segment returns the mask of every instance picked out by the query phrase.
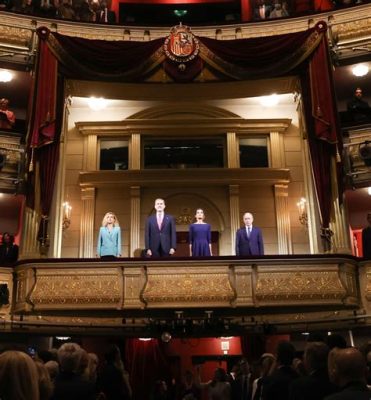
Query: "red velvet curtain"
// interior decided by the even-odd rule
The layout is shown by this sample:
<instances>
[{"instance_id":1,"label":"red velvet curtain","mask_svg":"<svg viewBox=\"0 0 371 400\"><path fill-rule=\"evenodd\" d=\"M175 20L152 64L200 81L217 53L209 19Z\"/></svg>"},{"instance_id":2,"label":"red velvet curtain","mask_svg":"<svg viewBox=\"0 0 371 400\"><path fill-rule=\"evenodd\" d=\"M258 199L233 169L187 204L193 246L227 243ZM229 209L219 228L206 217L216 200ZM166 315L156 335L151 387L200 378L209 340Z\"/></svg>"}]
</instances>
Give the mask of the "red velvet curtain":
<instances>
[{"instance_id":1,"label":"red velvet curtain","mask_svg":"<svg viewBox=\"0 0 371 400\"><path fill-rule=\"evenodd\" d=\"M202 72L204 66L212 70L220 81L259 79L288 75L297 75L301 77L313 168L319 206L321 212L323 228L328 229L332 206L331 202L330 181L336 177L332 176L329 164L336 150L335 144L338 140L336 117L326 34L327 25L321 21L315 27L302 32L258 38L222 41L208 38L198 38L200 50L198 55L183 68L178 68L177 64L167 60L163 46L165 40L159 39L148 42L115 41L91 40L64 36L56 33L43 34L49 46L59 63L59 70L64 76L77 79L140 82L146 81L150 73L162 67L176 82L190 82ZM40 28L44 33L47 28Z\"/></svg>"},{"instance_id":2,"label":"red velvet curtain","mask_svg":"<svg viewBox=\"0 0 371 400\"><path fill-rule=\"evenodd\" d=\"M129 372L134 396L133 400L150 400L153 389L157 380L164 380L169 384L171 380L170 367L162 347L167 344L165 344L156 339L152 339L148 341L143 341L139 339L130 338L126 340L125 357L126 358L125 363Z\"/></svg>"}]
</instances>

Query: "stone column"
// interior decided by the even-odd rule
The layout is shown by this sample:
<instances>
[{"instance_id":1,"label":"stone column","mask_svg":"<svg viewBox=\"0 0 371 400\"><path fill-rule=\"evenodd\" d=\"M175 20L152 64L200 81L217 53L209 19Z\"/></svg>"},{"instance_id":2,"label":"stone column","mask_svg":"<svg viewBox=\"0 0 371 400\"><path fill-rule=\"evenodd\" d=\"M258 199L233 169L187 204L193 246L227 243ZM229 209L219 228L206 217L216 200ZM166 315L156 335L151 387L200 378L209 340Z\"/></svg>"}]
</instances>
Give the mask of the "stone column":
<instances>
[{"instance_id":1,"label":"stone column","mask_svg":"<svg viewBox=\"0 0 371 400\"><path fill-rule=\"evenodd\" d=\"M134 186L130 188L131 203L130 224L130 241L129 254L132 256L140 256L139 252L140 252L140 186Z\"/></svg>"},{"instance_id":2,"label":"stone column","mask_svg":"<svg viewBox=\"0 0 371 400\"><path fill-rule=\"evenodd\" d=\"M235 255L235 249L236 231L240 226L240 222L239 191L239 185L229 185L230 210L230 214L231 236L231 253L229 254Z\"/></svg>"},{"instance_id":3,"label":"stone column","mask_svg":"<svg viewBox=\"0 0 371 400\"><path fill-rule=\"evenodd\" d=\"M278 247L278 254L292 254L291 226L290 221L290 217L288 203L288 185L274 185L275 204L276 218L277 227Z\"/></svg>"},{"instance_id":4,"label":"stone column","mask_svg":"<svg viewBox=\"0 0 371 400\"><path fill-rule=\"evenodd\" d=\"M227 135L227 164L228 168L239 168L239 158L238 145L238 141L234 132L228 132Z\"/></svg>"},{"instance_id":5,"label":"stone column","mask_svg":"<svg viewBox=\"0 0 371 400\"><path fill-rule=\"evenodd\" d=\"M81 188L81 194L82 206L81 211L80 234L80 247L79 256L85 258L94 257L96 252L95 249L94 236L93 238L94 228L95 204L95 188L93 187L91 188Z\"/></svg>"}]
</instances>

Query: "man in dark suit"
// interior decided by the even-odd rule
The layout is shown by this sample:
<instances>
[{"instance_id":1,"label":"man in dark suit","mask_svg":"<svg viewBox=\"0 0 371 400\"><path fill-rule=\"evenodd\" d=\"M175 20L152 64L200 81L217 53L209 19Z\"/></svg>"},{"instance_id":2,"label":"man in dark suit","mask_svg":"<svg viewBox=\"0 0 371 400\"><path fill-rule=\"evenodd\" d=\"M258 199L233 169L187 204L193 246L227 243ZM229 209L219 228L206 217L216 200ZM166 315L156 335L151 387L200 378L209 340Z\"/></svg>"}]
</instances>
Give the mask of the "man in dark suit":
<instances>
[{"instance_id":1,"label":"man in dark suit","mask_svg":"<svg viewBox=\"0 0 371 400\"><path fill-rule=\"evenodd\" d=\"M174 218L170 215L164 213L166 205L164 200L160 198L155 200L155 206L156 214L147 218L145 228L145 241L146 255L150 257L152 256L159 257L166 257L175 253L176 247L176 231Z\"/></svg>"},{"instance_id":2,"label":"man in dark suit","mask_svg":"<svg viewBox=\"0 0 371 400\"><path fill-rule=\"evenodd\" d=\"M290 388L290 400L323 400L324 397L336 392L336 388L330 381L328 375L327 360L328 358L329 348L324 342L309 342L306 346L304 356L304 364L308 373L308 375L300 377L292 382Z\"/></svg>"},{"instance_id":3,"label":"man in dark suit","mask_svg":"<svg viewBox=\"0 0 371 400\"><path fill-rule=\"evenodd\" d=\"M247 212L243 215L243 219L245 226L237 231L236 238L236 256L259 255L264 255L264 247L262 233L260 228L253 226L253 221L254 219L252 214Z\"/></svg>"},{"instance_id":4,"label":"man in dark suit","mask_svg":"<svg viewBox=\"0 0 371 400\"><path fill-rule=\"evenodd\" d=\"M295 348L289 341L281 341L277 347L277 369L264 379L262 385L263 386L262 395L262 400L289 400L290 386L293 381L298 378L297 372L293 369L292 365L295 355Z\"/></svg>"}]
</instances>

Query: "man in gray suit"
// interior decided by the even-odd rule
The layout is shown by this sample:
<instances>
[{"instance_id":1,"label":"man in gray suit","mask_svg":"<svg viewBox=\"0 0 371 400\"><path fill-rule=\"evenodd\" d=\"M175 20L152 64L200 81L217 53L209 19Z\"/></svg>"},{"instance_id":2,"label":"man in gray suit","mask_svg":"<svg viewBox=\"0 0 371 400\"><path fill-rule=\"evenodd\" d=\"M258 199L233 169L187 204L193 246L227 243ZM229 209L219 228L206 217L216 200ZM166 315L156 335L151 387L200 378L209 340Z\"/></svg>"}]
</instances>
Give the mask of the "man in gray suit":
<instances>
[{"instance_id":1,"label":"man in gray suit","mask_svg":"<svg viewBox=\"0 0 371 400\"><path fill-rule=\"evenodd\" d=\"M256 256L264 255L264 247L262 233L260 228L253 226L253 221L254 219L251 213L248 212L243 215L243 219L245 226L237 231L236 238L236 255L239 256Z\"/></svg>"},{"instance_id":2,"label":"man in gray suit","mask_svg":"<svg viewBox=\"0 0 371 400\"><path fill-rule=\"evenodd\" d=\"M174 218L170 215L164 212L166 206L164 200L158 197L155 201L154 207L157 213L147 218L145 228L145 241L146 255L149 257L166 257L175 253L176 247L176 231Z\"/></svg>"}]
</instances>

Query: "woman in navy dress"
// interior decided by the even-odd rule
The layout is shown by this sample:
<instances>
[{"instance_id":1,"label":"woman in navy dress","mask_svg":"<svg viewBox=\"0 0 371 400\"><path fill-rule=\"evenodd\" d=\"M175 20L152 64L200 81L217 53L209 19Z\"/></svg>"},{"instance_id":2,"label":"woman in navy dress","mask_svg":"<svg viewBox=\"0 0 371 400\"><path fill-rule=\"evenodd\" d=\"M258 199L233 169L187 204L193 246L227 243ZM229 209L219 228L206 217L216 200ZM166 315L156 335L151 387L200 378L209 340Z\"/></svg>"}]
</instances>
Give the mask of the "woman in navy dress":
<instances>
[{"instance_id":1,"label":"woman in navy dress","mask_svg":"<svg viewBox=\"0 0 371 400\"><path fill-rule=\"evenodd\" d=\"M121 232L118 221L114 213L110 212L105 214L102 223L99 233L97 247L97 257L104 258L121 257Z\"/></svg>"},{"instance_id":2,"label":"woman in navy dress","mask_svg":"<svg viewBox=\"0 0 371 400\"><path fill-rule=\"evenodd\" d=\"M204 222L205 217L203 209L197 209L195 217L197 221L189 226L189 240L190 256L194 257L207 256L212 256L211 239L211 228L210 224Z\"/></svg>"}]
</instances>

